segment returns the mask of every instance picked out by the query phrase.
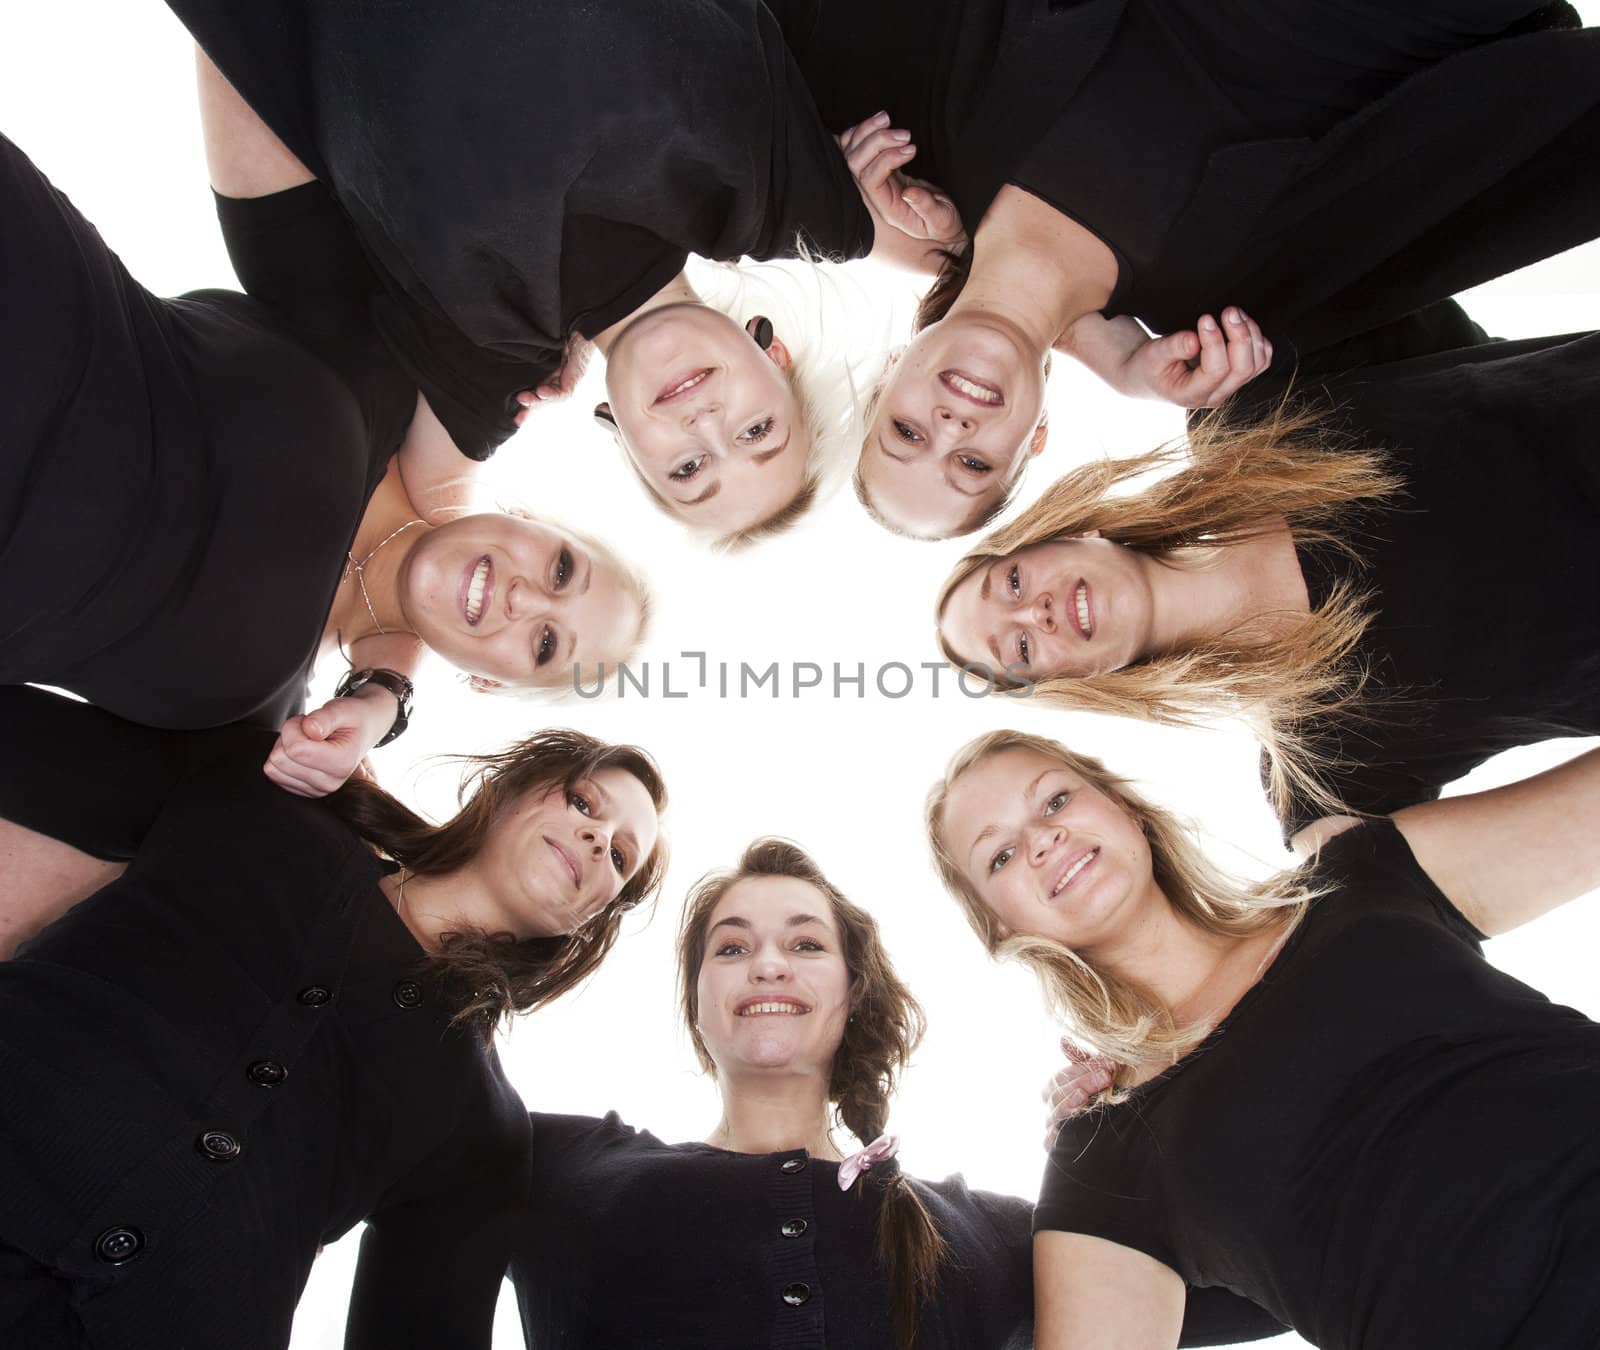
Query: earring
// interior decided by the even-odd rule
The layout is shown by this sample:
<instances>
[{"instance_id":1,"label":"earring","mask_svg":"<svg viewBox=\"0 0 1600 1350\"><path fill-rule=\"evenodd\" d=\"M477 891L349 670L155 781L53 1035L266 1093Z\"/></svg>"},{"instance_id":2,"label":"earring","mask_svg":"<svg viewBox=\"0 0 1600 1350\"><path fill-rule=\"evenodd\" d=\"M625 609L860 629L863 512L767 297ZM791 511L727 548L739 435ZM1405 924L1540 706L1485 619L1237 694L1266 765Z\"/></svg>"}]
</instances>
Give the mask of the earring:
<instances>
[{"instance_id":1,"label":"earring","mask_svg":"<svg viewBox=\"0 0 1600 1350\"><path fill-rule=\"evenodd\" d=\"M769 350L774 339L774 330L771 321L766 316L758 315L751 319L747 325L747 332L763 351Z\"/></svg>"},{"instance_id":2,"label":"earring","mask_svg":"<svg viewBox=\"0 0 1600 1350\"><path fill-rule=\"evenodd\" d=\"M594 417L598 425L607 430L613 432L617 431L617 422L608 402L601 402L596 405L593 412Z\"/></svg>"}]
</instances>

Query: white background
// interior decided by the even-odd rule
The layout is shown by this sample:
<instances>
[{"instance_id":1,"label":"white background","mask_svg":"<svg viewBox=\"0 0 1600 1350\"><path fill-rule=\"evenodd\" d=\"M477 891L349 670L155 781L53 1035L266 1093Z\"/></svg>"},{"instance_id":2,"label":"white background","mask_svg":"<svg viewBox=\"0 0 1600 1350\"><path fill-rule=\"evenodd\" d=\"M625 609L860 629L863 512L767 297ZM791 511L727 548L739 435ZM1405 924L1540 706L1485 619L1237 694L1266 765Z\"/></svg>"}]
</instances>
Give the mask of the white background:
<instances>
[{"instance_id":1,"label":"white background","mask_svg":"<svg viewBox=\"0 0 1600 1350\"><path fill-rule=\"evenodd\" d=\"M930 606L939 581L964 547L895 541L868 522L846 488L788 536L731 559L698 550L650 506L586 411L600 395L593 373L570 405L546 409L492 461L492 493L613 541L647 571L657 599L648 650L654 697L544 705L472 695L441 668L422 677L412 731L377 760L386 783L438 815L448 811L457 770L432 755L491 748L544 724L567 723L613 740L639 741L658 757L670 786L673 862L655 920L636 919L604 970L582 990L519 1024L501 1043L509 1074L532 1108L600 1114L609 1109L667 1139L700 1138L715 1122L718 1106L676 1023L671 948L679 904L688 884L707 868L729 864L756 834L787 834L811 850L835 882L879 917L898 966L925 1004L932 1028L898 1096L893 1120L909 1170L933 1178L960 1169L974 1186L1033 1195L1043 1166L1038 1088L1060 1057L1029 976L988 962L933 876L920 826L922 799L952 752L977 732L1008 724L1061 738L1153 787L1158 798L1196 818L1238 868L1258 873L1286 861L1256 781L1254 745L1237 730L1182 732L1037 708L1012 700L970 700L919 668L912 696L890 700L872 686L880 665L934 660ZM101 2L13 9L0 48L0 125L99 227L139 279L158 294L235 284L217 234L203 168L187 37L162 5ZM1020 495L1024 503L1081 458L1143 449L1182 430L1173 409L1121 401L1061 360L1051 390L1052 443ZM1600 326L1600 248L1593 246L1474 292L1466 303L1491 332L1514 337ZM1592 896L1490 947L1491 958L1556 998L1600 1016L1591 956L1600 946L1600 910ZM697 664L677 655L691 649L737 666L800 662L868 668L867 687L723 699L692 686ZM835 330L865 348L903 330L911 283L856 264L833 305L858 317ZM296 1350L339 1346L356 1234L321 1256L296 1321ZM1519 776L1574 752L1570 741L1502 757L1467 786ZM503 1299L496 1345L521 1346L510 1295ZM661 661L688 699L660 697Z\"/></svg>"}]
</instances>

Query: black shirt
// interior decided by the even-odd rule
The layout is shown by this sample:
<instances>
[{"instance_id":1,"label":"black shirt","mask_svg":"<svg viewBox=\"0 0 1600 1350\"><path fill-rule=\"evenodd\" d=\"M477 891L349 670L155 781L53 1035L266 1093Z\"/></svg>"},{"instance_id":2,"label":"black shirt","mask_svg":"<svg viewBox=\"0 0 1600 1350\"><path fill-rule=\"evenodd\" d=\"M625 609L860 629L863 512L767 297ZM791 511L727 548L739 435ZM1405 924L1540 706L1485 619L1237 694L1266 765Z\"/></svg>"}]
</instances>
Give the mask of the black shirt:
<instances>
[{"instance_id":1,"label":"black shirt","mask_svg":"<svg viewBox=\"0 0 1600 1350\"><path fill-rule=\"evenodd\" d=\"M321 805L288 795L261 777L264 733L212 732L187 737L134 728L136 740L162 736L182 750L142 761L140 778L119 784L130 808L120 830L142 838L127 872L30 941L0 972L0 1241L53 1271L95 1345L281 1347L316 1251L366 1217L380 1232L401 1233L439 1269L463 1259L492 1297L481 1329L461 1310L463 1331L486 1334L505 1253L499 1211L520 1189L528 1148L525 1110L477 1029L449 1027L449 1011L419 969L422 953L376 884L382 871L373 853ZM83 733L50 746L5 719L51 695L6 690L0 810L10 818L40 759L68 752L81 775L116 771L97 751L117 740L117 723L101 711L54 698L56 720ZM31 823L71 843L81 842L78 819L38 820Z\"/></svg>"},{"instance_id":2,"label":"black shirt","mask_svg":"<svg viewBox=\"0 0 1600 1350\"><path fill-rule=\"evenodd\" d=\"M484 458L514 430L512 394L540 383L558 366L564 339L575 329L589 336L624 318L679 273L689 253L726 260L793 254L798 237L825 254L856 257L870 249L873 227L843 158L822 124L771 15L757 0L642 0L601 10L560 0L416 1L386 8L379 23L366 4L278 0L246 7L210 0L172 0L172 6L226 76L286 143L336 190L390 289L374 311L387 340L465 454Z\"/></svg>"},{"instance_id":3,"label":"black shirt","mask_svg":"<svg viewBox=\"0 0 1600 1350\"><path fill-rule=\"evenodd\" d=\"M1593 1279L1600 1238L1600 1027L1486 963L1478 934L1423 873L1392 822L1368 822L1332 840L1306 879L1319 894L1271 967L1203 1044L1120 1105L1093 1110L1066 1123L1050 1158L1034 1226L1097 1236L1146 1253L1192 1283L1240 1290L1326 1350L1451 1346L1466 1350L1536 1350L1593 1344L1600 1333L1600 1290Z\"/></svg>"},{"instance_id":4,"label":"black shirt","mask_svg":"<svg viewBox=\"0 0 1600 1350\"><path fill-rule=\"evenodd\" d=\"M251 201L218 201L234 267L253 296L206 290L167 301L139 287L94 229L13 145L0 142L0 234L8 260L0 318L11 353L0 433L7 449L0 475L0 682L42 682L68 688L120 715L160 727L195 728L246 720L275 728L303 705L305 682L364 507L409 425L417 392L379 342L366 311L372 280L336 207L318 183Z\"/></svg>"}]
</instances>

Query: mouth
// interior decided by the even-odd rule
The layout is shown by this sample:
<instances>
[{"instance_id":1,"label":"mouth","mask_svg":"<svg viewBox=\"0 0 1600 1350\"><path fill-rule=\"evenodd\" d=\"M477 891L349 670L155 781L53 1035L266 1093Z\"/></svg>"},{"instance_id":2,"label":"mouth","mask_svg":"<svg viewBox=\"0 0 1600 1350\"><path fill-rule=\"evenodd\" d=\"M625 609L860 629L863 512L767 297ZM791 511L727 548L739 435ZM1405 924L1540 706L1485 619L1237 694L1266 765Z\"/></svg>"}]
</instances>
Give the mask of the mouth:
<instances>
[{"instance_id":1,"label":"mouth","mask_svg":"<svg viewBox=\"0 0 1600 1350\"><path fill-rule=\"evenodd\" d=\"M669 403L690 393L710 378L715 368L702 368L677 378L662 388L654 400L654 405Z\"/></svg>"},{"instance_id":2,"label":"mouth","mask_svg":"<svg viewBox=\"0 0 1600 1350\"><path fill-rule=\"evenodd\" d=\"M950 391L966 401L988 409L1004 407L1005 401L1002 391L991 383L977 378L966 372L955 370L946 370L939 373L939 379Z\"/></svg>"},{"instance_id":3,"label":"mouth","mask_svg":"<svg viewBox=\"0 0 1600 1350\"><path fill-rule=\"evenodd\" d=\"M462 588L461 603L462 612L467 624L474 627L480 622L487 608L488 601L492 594L492 562L487 554L477 560L465 577Z\"/></svg>"},{"instance_id":4,"label":"mouth","mask_svg":"<svg viewBox=\"0 0 1600 1350\"><path fill-rule=\"evenodd\" d=\"M559 858L567 870L575 888L580 884L581 873L576 859L570 852L548 837L543 837L545 842Z\"/></svg>"},{"instance_id":5,"label":"mouth","mask_svg":"<svg viewBox=\"0 0 1600 1350\"><path fill-rule=\"evenodd\" d=\"M1054 899L1068 887L1073 884L1098 857L1100 849L1097 845L1069 859L1063 870L1056 880L1050 892L1050 899Z\"/></svg>"},{"instance_id":6,"label":"mouth","mask_svg":"<svg viewBox=\"0 0 1600 1350\"><path fill-rule=\"evenodd\" d=\"M782 999L751 999L739 1004L735 1010L737 1017L768 1016L794 1016L807 1014L812 1010L809 1006L794 1000Z\"/></svg>"},{"instance_id":7,"label":"mouth","mask_svg":"<svg viewBox=\"0 0 1600 1350\"><path fill-rule=\"evenodd\" d=\"M1086 640L1092 638L1094 631L1094 619L1088 584L1085 580L1080 580L1073 594L1072 620L1080 635Z\"/></svg>"}]
</instances>

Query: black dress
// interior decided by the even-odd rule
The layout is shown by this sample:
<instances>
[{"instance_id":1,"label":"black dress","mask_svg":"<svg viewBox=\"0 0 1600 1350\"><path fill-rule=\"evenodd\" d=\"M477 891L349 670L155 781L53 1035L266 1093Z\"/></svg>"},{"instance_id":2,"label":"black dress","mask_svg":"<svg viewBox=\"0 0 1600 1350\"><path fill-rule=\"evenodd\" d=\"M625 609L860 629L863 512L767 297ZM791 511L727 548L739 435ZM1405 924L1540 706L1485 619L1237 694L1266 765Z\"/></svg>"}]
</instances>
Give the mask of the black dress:
<instances>
[{"instance_id":1,"label":"black dress","mask_svg":"<svg viewBox=\"0 0 1600 1350\"><path fill-rule=\"evenodd\" d=\"M911 171L943 185L973 228L1006 182L1023 187L1091 230L1116 253L1120 274L1106 314L1134 314L1161 332L1191 326L1201 313L1237 303L1260 320L1281 364L1600 233L1600 32L1559 30L1578 21L1570 7L1517 0L1394 6L1343 0L1091 0L1066 6L1041 0L876 0L873 4L770 0L828 126L837 131L886 107L919 147Z\"/></svg>"},{"instance_id":2,"label":"black dress","mask_svg":"<svg viewBox=\"0 0 1600 1350\"><path fill-rule=\"evenodd\" d=\"M838 1164L797 1151L747 1156L696 1143L670 1145L623 1124L614 1113L603 1118L533 1115L534 1171L511 1262L528 1350L887 1350L895 1346L889 1296L875 1252L883 1170L839 1191ZM958 1175L938 1183L912 1182L950 1248L938 1292L919 1317L917 1344L931 1350L1020 1350L1032 1344L1031 1205L1018 1198L971 1191ZM371 1229L363 1241L347 1350L378 1350L408 1333L443 1342L449 1310L424 1297L427 1253ZM1191 1306L1184 1344L1217 1344L1275 1334L1283 1328L1253 1305L1220 1291L1202 1291Z\"/></svg>"},{"instance_id":3,"label":"black dress","mask_svg":"<svg viewBox=\"0 0 1600 1350\"><path fill-rule=\"evenodd\" d=\"M1229 1287L1259 1302L1324 1350L1542 1350L1595 1345L1600 1332L1600 1131L1600 1027L1487 964L1474 929L1422 872L1393 823L1373 820L1331 841L1309 879L1322 892L1265 975L1204 1044L1122 1104L1091 1111L1066 1123L1050 1158L1034 1227L1092 1235L1142 1251L1195 1284Z\"/></svg>"},{"instance_id":4,"label":"black dress","mask_svg":"<svg viewBox=\"0 0 1600 1350\"><path fill-rule=\"evenodd\" d=\"M1326 785L1352 811L1380 815L1439 795L1442 788L1501 750L1554 737L1600 735L1600 460L1593 429L1600 412L1600 333L1494 342L1301 382L1300 393L1335 406L1331 427L1353 444L1385 449L1406 488L1402 500L1367 521L1353 542L1368 564L1364 570L1335 552L1300 545L1297 550L1312 606L1320 607L1341 579L1370 591L1374 616L1356 654L1371 673L1366 715L1327 717L1307 728L1311 748L1330 764ZM1302 799L1282 815L1289 836L1323 813ZM1256 396L1271 404L1276 392L1269 387Z\"/></svg>"},{"instance_id":5,"label":"black dress","mask_svg":"<svg viewBox=\"0 0 1600 1350\"><path fill-rule=\"evenodd\" d=\"M689 253L716 259L793 255L798 237L823 253L849 258L870 249L872 224L836 144L820 123L773 18L757 0L635 0L601 9L560 0L416 0L377 7L354 0L268 0L245 7L222 0L170 0L171 6L228 79L290 148L333 187L391 290L375 311L385 336L463 452L483 459L514 430L514 393L541 383L559 364L564 339L575 329L589 336L625 317L679 273Z\"/></svg>"},{"instance_id":6,"label":"black dress","mask_svg":"<svg viewBox=\"0 0 1600 1350\"><path fill-rule=\"evenodd\" d=\"M256 200L217 203L230 253L251 297L216 289L163 300L140 287L91 226L15 146L0 137L0 321L8 354L0 427L0 683L31 681L66 687L125 717L162 727L205 728L244 719L276 728L303 704L305 683L359 521L410 421L417 392L376 338L366 311L372 278L335 206L317 183Z\"/></svg>"},{"instance_id":7,"label":"black dress","mask_svg":"<svg viewBox=\"0 0 1600 1350\"><path fill-rule=\"evenodd\" d=\"M490 1290L484 1335L505 1255L502 1210L527 1168L527 1114L477 1030L449 1027L449 1012L418 968L423 954L376 885L382 869L371 851L322 806L281 792L259 773L268 738L262 732L159 733L132 727L135 749L163 737L170 753L141 759L138 779L119 784L130 810L119 823L98 780L90 839L69 813L48 832L107 855L141 840L125 875L67 913L0 968L0 1342L40 1350L63 1346L276 1348L287 1344L293 1310L317 1250L363 1219L399 1233L443 1270L458 1260ZM48 828L29 786L52 754L71 754L80 775L114 777L120 724L106 713L32 690L0 689L0 814ZM53 745L15 719L35 711L60 734Z\"/></svg>"}]
</instances>

